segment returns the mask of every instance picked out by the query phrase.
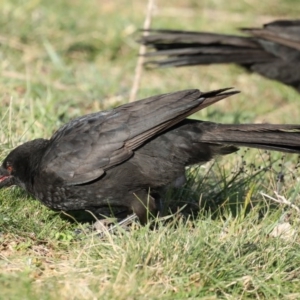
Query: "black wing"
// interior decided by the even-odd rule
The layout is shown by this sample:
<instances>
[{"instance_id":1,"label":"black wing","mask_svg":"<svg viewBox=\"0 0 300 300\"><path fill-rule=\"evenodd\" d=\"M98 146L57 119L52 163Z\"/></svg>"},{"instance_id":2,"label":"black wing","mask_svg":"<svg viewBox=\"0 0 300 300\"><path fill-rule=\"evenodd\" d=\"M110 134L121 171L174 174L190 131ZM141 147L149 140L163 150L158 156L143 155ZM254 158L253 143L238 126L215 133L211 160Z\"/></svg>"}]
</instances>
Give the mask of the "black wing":
<instances>
[{"instance_id":1,"label":"black wing","mask_svg":"<svg viewBox=\"0 0 300 300\"><path fill-rule=\"evenodd\" d=\"M52 137L48 148L42 160L41 171L48 173L55 172L65 183L70 185L86 183L100 177L109 168L121 163L131 157L134 150L140 146L152 137L178 123L189 115L201 109L233 94L238 93L234 91L224 93L227 89L215 91L206 93L202 93L198 90L186 90L168 94L160 95L120 106L112 110L90 114L76 119L68 123L58 130Z\"/></svg>"}]
</instances>

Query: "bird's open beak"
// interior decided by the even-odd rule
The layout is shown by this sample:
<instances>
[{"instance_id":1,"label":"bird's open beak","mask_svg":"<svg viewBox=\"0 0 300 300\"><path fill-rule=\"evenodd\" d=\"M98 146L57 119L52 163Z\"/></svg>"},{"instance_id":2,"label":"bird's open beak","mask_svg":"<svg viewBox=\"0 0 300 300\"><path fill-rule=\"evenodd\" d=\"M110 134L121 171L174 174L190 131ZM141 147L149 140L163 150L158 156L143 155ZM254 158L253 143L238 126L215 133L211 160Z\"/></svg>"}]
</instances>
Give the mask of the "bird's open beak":
<instances>
[{"instance_id":1,"label":"bird's open beak","mask_svg":"<svg viewBox=\"0 0 300 300\"><path fill-rule=\"evenodd\" d=\"M0 188L6 187L10 186L14 184L13 176L11 175L10 174L7 170L2 167L0 167Z\"/></svg>"}]
</instances>

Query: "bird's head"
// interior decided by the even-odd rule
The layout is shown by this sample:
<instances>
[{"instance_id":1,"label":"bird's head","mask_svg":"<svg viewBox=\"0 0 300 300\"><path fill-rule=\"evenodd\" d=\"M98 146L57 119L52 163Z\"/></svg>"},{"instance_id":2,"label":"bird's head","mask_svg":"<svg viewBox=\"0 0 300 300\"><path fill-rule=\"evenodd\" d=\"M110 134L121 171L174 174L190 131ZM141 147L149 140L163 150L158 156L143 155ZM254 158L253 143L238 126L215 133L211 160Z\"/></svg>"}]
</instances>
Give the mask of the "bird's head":
<instances>
[{"instance_id":1,"label":"bird's head","mask_svg":"<svg viewBox=\"0 0 300 300\"><path fill-rule=\"evenodd\" d=\"M37 139L25 143L19 146L12 150L4 160L0 168L0 188L7 187L13 185L17 185L21 187L25 188L27 182L30 180L31 176L42 156L41 150L43 153L48 143L48 140L42 139Z\"/></svg>"}]
</instances>

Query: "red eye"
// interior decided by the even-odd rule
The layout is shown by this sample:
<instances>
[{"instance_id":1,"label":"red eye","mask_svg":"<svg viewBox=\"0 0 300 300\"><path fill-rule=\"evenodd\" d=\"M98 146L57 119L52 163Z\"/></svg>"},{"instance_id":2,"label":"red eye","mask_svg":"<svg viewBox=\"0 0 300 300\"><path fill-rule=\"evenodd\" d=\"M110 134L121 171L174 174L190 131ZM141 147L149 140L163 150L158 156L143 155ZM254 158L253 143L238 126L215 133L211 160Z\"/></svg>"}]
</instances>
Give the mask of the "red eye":
<instances>
[{"instance_id":1,"label":"red eye","mask_svg":"<svg viewBox=\"0 0 300 300\"><path fill-rule=\"evenodd\" d=\"M13 167L12 166L8 166L7 169L10 173L11 172L13 171Z\"/></svg>"}]
</instances>

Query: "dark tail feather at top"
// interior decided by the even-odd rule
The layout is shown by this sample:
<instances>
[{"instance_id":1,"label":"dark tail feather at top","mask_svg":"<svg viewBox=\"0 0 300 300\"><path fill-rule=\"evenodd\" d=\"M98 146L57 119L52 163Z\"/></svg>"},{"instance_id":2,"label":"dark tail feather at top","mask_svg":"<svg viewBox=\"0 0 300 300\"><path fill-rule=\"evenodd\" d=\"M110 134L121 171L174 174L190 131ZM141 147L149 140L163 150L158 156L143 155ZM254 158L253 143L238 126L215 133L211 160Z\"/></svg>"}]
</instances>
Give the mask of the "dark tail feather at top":
<instances>
[{"instance_id":1,"label":"dark tail feather at top","mask_svg":"<svg viewBox=\"0 0 300 300\"><path fill-rule=\"evenodd\" d=\"M266 62L274 60L274 56L264 51L254 39L246 37L242 37L201 32L191 32L164 30L154 30L149 36L142 37L141 42L149 47L153 48L157 51L147 52L144 56L151 57L145 64L160 67L173 67L188 66L206 64L231 63L235 63L243 65L261 62ZM157 56L164 57L163 59L150 59Z\"/></svg>"},{"instance_id":2,"label":"dark tail feather at top","mask_svg":"<svg viewBox=\"0 0 300 300\"><path fill-rule=\"evenodd\" d=\"M175 67L227 63L235 63L253 72L256 72L268 78L276 80L293 87L300 92L300 20L280 20L264 25L263 28L246 28L242 30L250 35L250 37L237 36L202 32L167 30L149 30L149 34L141 37L139 42L155 50L145 54L149 59L146 63L147 66L161 67ZM158 56L163 57L158 59Z\"/></svg>"}]
</instances>

